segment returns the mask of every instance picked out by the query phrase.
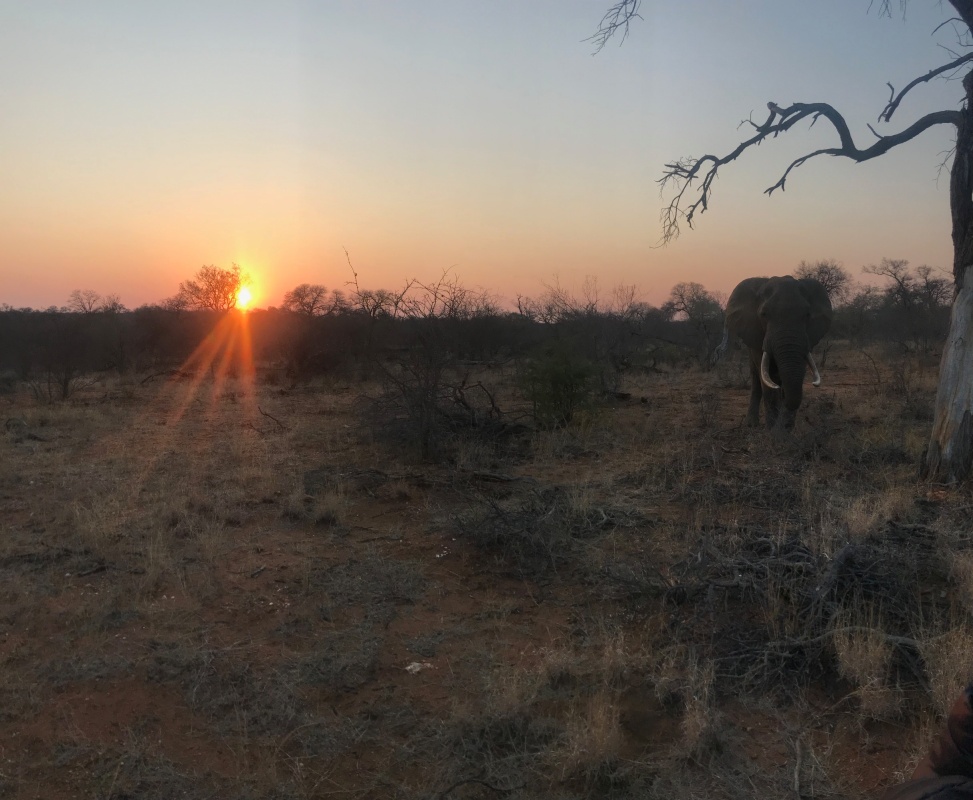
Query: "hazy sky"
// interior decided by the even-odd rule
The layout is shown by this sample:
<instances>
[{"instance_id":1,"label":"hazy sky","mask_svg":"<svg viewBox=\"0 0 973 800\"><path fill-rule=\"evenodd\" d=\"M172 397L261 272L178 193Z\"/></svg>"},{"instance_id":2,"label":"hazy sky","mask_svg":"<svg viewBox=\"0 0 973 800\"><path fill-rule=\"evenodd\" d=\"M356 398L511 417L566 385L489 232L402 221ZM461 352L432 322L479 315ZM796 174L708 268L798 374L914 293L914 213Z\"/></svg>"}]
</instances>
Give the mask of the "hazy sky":
<instances>
[{"instance_id":1,"label":"hazy sky","mask_svg":"<svg viewBox=\"0 0 973 800\"><path fill-rule=\"evenodd\" d=\"M794 157L836 140L823 122L764 145L723 170L709 210L675 242L660 250L658 176L668 159L729 151L746 133L739 121L766 117L766 102L829 101L846 115L861 147L873 141L868 130L888 98L888 91L949 60L952 29L932 30L950 15L938 1L912 0L906 18L880 18L867 0L646 1L625 45L611 44L595 57L585 41L612 0L145 0L0 0L0 302L39 307L65 303L73 288L118 294L129 307L171 296L201 265L238 263L255 276L258 305L277 304L284 291L304 281L341 289L351 277L342 248L348 249L364 288L394 288L410 277L432 279L451 267L466 285L486 288L506 298L538 294L555 279L572 288L594 274L606 292L619 283L636 284L649 302L664 301L674 283L691 279L725 292L746 275L790 273L801 259L835 258L858 277L861 266L889 257L951 269L947 176L937 170L953 140L947 125L871 163L819 158L791 175L786 194L762 195ZM898 131L927 110L958 107L960 83L941 80L911 92L887 132Z\"/></svg>"}]
</instances>

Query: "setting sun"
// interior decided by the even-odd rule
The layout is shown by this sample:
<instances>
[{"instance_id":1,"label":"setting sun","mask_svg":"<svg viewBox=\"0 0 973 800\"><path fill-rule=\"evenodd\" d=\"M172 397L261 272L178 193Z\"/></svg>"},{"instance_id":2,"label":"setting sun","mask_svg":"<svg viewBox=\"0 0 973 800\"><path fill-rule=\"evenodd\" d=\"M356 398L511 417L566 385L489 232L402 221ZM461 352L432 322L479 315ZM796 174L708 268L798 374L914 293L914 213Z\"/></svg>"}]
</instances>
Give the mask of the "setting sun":
<instances>
[{"instance_id":1,"label":"setting sun","mask_svg":"<svg viewBox=\"0 0 973 800\"><path fill-rule=\"evenodd\" d=\"M237 295L236 306L238 309L245 310L249 308L253 300L252 292L249 287L244 286L239 291Z\"/></svg>"}]
</instances>

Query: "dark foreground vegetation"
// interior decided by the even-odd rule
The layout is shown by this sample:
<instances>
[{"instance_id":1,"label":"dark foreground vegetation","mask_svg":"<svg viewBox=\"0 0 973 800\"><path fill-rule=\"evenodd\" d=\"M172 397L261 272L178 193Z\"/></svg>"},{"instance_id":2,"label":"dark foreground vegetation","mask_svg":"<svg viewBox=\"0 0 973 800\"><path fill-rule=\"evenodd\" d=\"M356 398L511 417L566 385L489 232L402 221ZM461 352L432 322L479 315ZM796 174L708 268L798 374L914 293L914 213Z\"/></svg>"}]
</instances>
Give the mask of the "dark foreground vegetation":
<instances>
[{"instance_id":1,"label":"dark foreground vegetation","mask_svg":"<svg viewBox=\"0 0 973 800\"><path fill-rule=\"evenodd\" d=\"M0 313L3 383L0 441L0 795L21 798L520 798L865 797L908 774L952 698L972 675L973 502L966 488L936 488L915 480L929 426L945 300L923 300L933 276L886 261L888 289L851 291L817 357L826 383L808 394L792 435L744 427L748 370L740 350L713 368L706 357L721 332L718 300L691 283L677 286L665 308L643 307L621 292L602 302L590 286L581 300L554 289L506 314L452 282L413 287L371 314L359 299L309 312L291 309L225 314L162 308Z\"/></svg>"}]
</instances>

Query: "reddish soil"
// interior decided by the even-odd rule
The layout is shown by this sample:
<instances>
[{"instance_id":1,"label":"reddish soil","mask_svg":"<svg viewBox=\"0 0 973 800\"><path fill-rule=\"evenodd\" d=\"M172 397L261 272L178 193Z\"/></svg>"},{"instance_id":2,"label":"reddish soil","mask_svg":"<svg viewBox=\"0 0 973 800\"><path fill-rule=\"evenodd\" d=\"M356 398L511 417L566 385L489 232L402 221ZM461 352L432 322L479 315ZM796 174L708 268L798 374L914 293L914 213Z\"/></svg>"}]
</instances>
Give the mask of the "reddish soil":
<instances>
[{"instance_id":1,"label":"reddish soil","mask_svg":"<svg viewBox=\"0 0 973 800\"><path fill-rule=\"evenodd\" d=\"M420 465L359 424L357 391L283 393L264 388L258 405L287 426L279 429L245 396L178 400L187 384L111 391L51 412L18 399L4 413L24 417L41 440L1 442L0 667L4 685L0 715L0 795L18 798L253 797L498 797L496 760L478 772L450 764L487 722L526 713L567 721L600 697L612 698L621 737L609 761L654 775L723 769L738 762L778 787L804 775L824 797L864 797L887 785L918 751L916 718L870 720L857 713L852 683L808 684L788 702L776 691L764 701L716 686L719 749L685 755L685 699L666 701L657 661L682 610L650 595L626 598L598 576L628 564L647 564L669 581L709 526L745 527L787 517L772 498L691 500L737 480L783 486L794 464L811 464L804 491L850 479L831 444L865 419L860 384L839 379L807 409L789 446L737 426L746 408L746 389L711 387L712 407L688 389L702 380L696 375L647 381L647 405L635 398L605 411L590 432L570 431L525 442L520 458L488 457L468 465ZM543 486L590 487L590 507L640 520L635 526L598 529L598 547L553 569L523 569L457 532L457 517ZM599 796L598 779L571 770L566 722L560 745L550 742L551 791L566 796ZM710 634L766 611L727 598L726 616L714 615ZM313 469L326 472L325 488L306 493L302 482ZM905 467L888 470L890 484L911 493ZM601 655L613 640L624 643L616 670ZM949 492L925 493L938 504L956 501ZM319 735L332 719L337 739Z\"/></svg>"}]
</instances>

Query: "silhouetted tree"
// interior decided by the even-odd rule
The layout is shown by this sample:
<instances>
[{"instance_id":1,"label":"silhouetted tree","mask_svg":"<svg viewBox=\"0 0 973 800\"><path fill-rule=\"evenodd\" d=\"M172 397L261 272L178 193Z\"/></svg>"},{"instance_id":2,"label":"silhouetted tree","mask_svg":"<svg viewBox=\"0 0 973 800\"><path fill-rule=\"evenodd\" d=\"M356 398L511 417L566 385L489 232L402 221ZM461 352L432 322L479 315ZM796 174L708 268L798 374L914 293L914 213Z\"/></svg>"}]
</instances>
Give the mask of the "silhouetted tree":
<instances>
[{"instance_id":1,"label":"silhouetted tree","mask_svg":"<svg viewBox=\"0 0 973 800\"><path fill-rule=\"evenodd\" d=\"M885 258L879 265L870 265L863 268L863 273L879 276L889 280L886 288L881 291L881 303L877 315L881 328L881 335L887 340L899 343L905 349L915 348L927 352L933 347L934 343L941 340L946 331L949 304L952 298L951 281L935 275L931 267L923 265L913 270L909 269L908 261Z\"/></svg>"},{"instance_id":2,"label":"silhouetted tree","mask_svg":"<svg viewBox=\"0 0 973 800\"><path fill-rule=\"evenodd\" d=\"M76 382L92 368L91 315L67 313L57 310L47 310L40 318L38 357L42 372L32 387L36 397L50 402L56 399L67 399L76 386Z\"/></svg>"},{"instance_id":3,"label":"silhouetted tree","mask_svg":"<svg viewBox=\"0 0 973 800\"><path fill-rule=\"evenodd\" d=\"M691 330L692 346L699 365L706 366L711 363L710 354L722 331L723 323L723 310L719 300L700 284L695 282L680 282L673 287L668 301L663 305L662 310L670 319L679 318L686 322Z\"/></svg>"},{"instance_id":4,"label":"silhouetted tree","mask_svg":"<svg viewBox=\"0 0 973 800\"><path fill-rule=\"evenodd\" d=\"M229 270L211 265L202 267L197 271L195 279L181 282L178 295L167 303L172 307L179 306L193 310L208 310L222 312L235 308L241 289L249 284L250 278L236 263Z\"/></svg>"},{"instance_id":5,"label":"silhouetted tree","mask_svg":"<svg viewBox=\"0 0 973 800\"><path fill-rule=\"evenodd\" d=\"M323 285L303 283L284 294L282 306L284 309L309 316L317 316L328 312L332 307L329 302L328 291Z\"/></svg>"},{"instance_id":6,"label":"silhouetted tree","mask_svg":"<svg viewBox=\"0 0 973 800\"><path fill-rule=\"evenodd\" d=\"M99 309L101 311L108 314L117 314L124 313L127 309L116 294L110 294L103 299Z\"/></svg>"},{"instance_id":7,"label":"silhouetted tree","mask_svg":"<svg viewBox=\"0 0 973 800\"><path fill-rule=\"evenodd\" d=\"M99 293L93 290L88 289L86 290L75 290L71 292L66 308L70 311L87 314L94 313L101 309L102 305L103 299Z\"/></svg>"},{"instance_id":8,"label":"silhouetted tree","mask_svg":"<svg viewBox=\"0 0 973 800\"><path fill-rule=\"evenodd\" d=\"M833 259L827 259L814 262L801 261L794 274L797 279L812 278L820 282L827 292L833 307L837 307L847 302L852 293L852 282L851 275Z\"/></svg>"}]
</instances>

